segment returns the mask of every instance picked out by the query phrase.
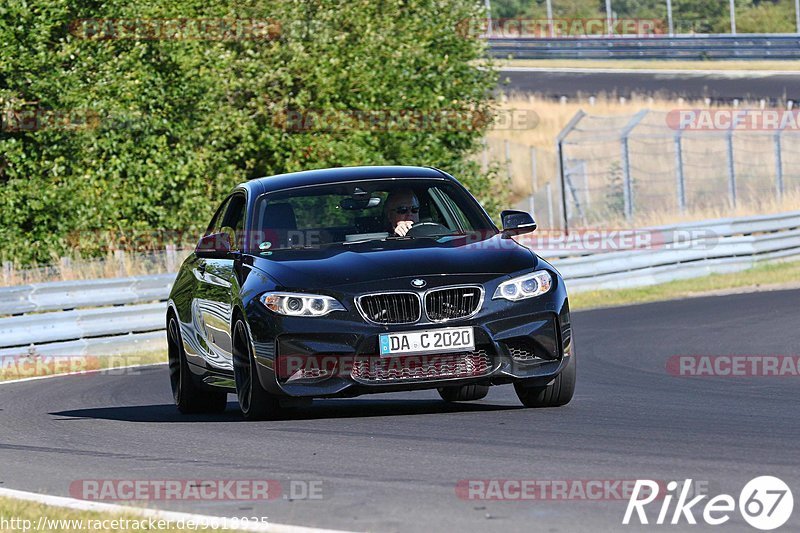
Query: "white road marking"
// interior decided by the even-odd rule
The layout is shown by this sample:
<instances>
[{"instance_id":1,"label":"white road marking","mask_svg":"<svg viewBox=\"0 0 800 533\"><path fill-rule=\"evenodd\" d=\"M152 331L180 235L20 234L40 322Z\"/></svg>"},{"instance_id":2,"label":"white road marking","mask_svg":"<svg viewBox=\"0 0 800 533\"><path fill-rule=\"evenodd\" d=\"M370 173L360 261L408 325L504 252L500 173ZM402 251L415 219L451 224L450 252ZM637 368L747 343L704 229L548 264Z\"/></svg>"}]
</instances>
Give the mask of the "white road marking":
<instances>
[{"instance_id":1,"label":"white road marking","mask_svg":"<svg viewBox=\"0 0 800 533\"><path fill-rule=\"evenodd\" d=\"M33 502L51 506L91 512L125 514L174 522L191 520L195 522L211 528L221 523L224 517L158 510L82 500L3 488L0 488L0 497L4 497ZM240 523L237 530L273 533L343 533L342 530L333 530L274 523Z\"/></svg>"},{"instance_id":2,"label":"white road marking","mask_svg":"<svg viewBox=\"0 0 800 533\"><path fill-rule=\"evenodd\" d=\"M167 362L162 362L158 363L152 363L135 365L131 365L84 371L79 371L64 373L57 373L40 376L30 377L11 380L0 381L0 386L10 384L41 380L45 379L79 375L84 376L98 373L115 371L134 368L153 366L167 365ZM52 356L55 357L62 357L60 356Z\"/></svg>"}]
</instances>

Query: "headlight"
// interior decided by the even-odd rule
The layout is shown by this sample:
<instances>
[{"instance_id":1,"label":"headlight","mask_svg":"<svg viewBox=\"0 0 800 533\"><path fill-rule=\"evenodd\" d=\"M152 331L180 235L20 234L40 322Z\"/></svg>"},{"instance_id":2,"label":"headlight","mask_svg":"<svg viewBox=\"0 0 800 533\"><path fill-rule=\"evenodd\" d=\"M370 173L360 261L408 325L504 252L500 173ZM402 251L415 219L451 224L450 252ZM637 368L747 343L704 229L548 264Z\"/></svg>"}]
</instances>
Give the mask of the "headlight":
<instances>
[{"instance_id":1,"label":"headlight","mask_svg":"<svg viewBox=\"0 0 800 533\"><path fill-rule=\"evenodd\" d=\"M548 271L539 271L511 279L500 284L494 294L493 299L501 298L513 301L535 297L548 292L552 284L552 277Z\"/></svg>"},{"instance_id":2,"label":"headlight","mask_svg":"<svg viewBox=\"0 0 800 533\"><path fill-rule=\"evenodd\" d=\"M333 311L344 311L345 309L341 303L332 297L321 295L294 293L270 292L261 296L260 301L270 310L279 314L291 316L323 316Z\"/></svg>"}]
</instances>

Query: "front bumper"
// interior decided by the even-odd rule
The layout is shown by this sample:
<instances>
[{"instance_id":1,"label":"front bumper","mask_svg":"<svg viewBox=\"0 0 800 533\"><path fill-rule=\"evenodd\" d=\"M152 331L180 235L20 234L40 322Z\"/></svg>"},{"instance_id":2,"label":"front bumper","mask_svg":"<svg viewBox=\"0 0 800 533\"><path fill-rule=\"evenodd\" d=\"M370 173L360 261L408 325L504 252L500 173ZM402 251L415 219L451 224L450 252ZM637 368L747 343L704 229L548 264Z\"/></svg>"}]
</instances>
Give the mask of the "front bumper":
<instances>
[{"instance_id":1,"label":"front bumper","mask_svg":"<svg viewBox=\"0 0 800 533\"><path fill-rule=\"evenodd\" d=\"M483 280L487 296L479 312L470 318L432 324L424 320L415 324L382 326L368 323L357 310L353 299L337 295L347 309L318 318L288 317L273 314L255 300L247 310L260 382L265 389L276 395L296 397L347 397L370 393L425 389L479 383L492 385L523 381L530 385L546 384L560 373L573 355L569 305L563 282L556 272L552 271L554 283L550 291L542 296L516 302L490 299L497 285L505 279ZM378 355L378 337L380 333L451 327L474 326L476 350L469 353L385 358ZM399 280L398 286L408 287L406 280ZM449 277L448 284L461 282Z\"/></svg>"}]
</instances>

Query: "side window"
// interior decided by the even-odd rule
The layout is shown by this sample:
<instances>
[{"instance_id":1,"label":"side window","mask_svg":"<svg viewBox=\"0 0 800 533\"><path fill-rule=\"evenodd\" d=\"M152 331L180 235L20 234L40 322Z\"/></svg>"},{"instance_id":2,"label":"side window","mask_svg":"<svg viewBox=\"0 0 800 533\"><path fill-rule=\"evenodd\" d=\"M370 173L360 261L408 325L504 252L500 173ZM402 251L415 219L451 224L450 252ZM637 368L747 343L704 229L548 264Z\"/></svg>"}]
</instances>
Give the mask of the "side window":
<instances>
[{"instance_id":1,"label":"side window","mask_svg":"<svg viewBox=\"0 0 800 533\"><path fill-rule=\"evenodd\" d=\"M224 214L231 198L227 198L221 205L217 210L210 223L209 224L205 235L211 235L209 234L219 233L222 225L223 214Z\"/></svg>"},{"instance_id":2,"label":"side window","mask_svg":"<svg viewBox=\"0 0 800 533\"><path fill-rule=\"evenodd\" d=\"M242 250L243 246L246 199L245 195L241 193L235 193L230 199L223 216L220 231L230 234L231 238L231 244L235 250Z\"/></svg>"},{"instance_id":3,"label":"side window","mask_svg":"<svg viewBox=\"0 0 800 533\"><path fill-rule=\"evenodd\" d=\"M462 210L445 191L443 191L438 188L433 188L432 193L435 197L438 197L450 212L458 220L458 224L465 230L472 230L474 227L466 215ZM456 229L455 227L450 229Z\"/></svg>"}]
</instances>

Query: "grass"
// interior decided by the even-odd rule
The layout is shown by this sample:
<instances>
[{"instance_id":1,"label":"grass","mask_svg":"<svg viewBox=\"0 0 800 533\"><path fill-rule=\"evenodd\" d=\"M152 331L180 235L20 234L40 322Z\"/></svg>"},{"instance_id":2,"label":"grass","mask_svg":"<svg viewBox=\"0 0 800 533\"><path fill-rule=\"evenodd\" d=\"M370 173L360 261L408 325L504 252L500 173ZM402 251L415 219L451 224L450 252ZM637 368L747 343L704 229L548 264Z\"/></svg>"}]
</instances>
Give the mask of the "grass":
<instances>
[{"instance_id":1,"label":"grass","mask_svg":"<svg viewBox=\"0 0 800 533\"><path fill-rule=\"evenodd\" d=\"M617 290L606 290L582 292L570 295L570 306L572 310L619 306L732 292L750 292L788 288L800 288L800 261L759 265L751 269L735 273L717 274L685 280L681 280L647 287Z\"/></svg>"},{"instance_id":2,"label":"grass","mask_svg":"<svg viewBox=\"0 0 800 533\"><path fill-rule=\"evenodd\" d=\"M192 248L164 251L137 252L129 251L108 251L104 257L95 258L82 256L78 248L72 256L64 257L54 257L52 263L47 265L35 265L22 269L10 262L3 264L0 273L0 286L11 286L44 282L126 277L176 272L183 260L191 253Z\"/></svg>"},{"instance_id":3,"label":"grass","mask_svg":"<svg viewBox=\"0 0 800 533\"><path fill-rule=\"evenodd\" d=\"M25 531L35 531L39 533L56 532L80 532L91 531L118 532L141 531L177 532L191 530L186 527L178 528L179 522L169 521L160 522L158 518L149 518L133 514L109 512L81 511L10 498L0 497L0 532ZM203 530L202 526L193 530ZM150 527L152 519L154 527Z\"/></svg>"},{"instance_id":4,"label":"grass","mask_svg":"<svg viewBox=\"0 0 800 533\"><path fill-rule=\"evenodd\" d=\"M110 372L124 372L123 367L146 365L167 362L167 356L165 351L155 351L136 354L114 355L102 355L98 356L90 355L50 356L35 354L25 354L15 357L0 356L0 382L12 380L39 377L76 372L90 372L100 370L106 370Z\"/></svg>"},{"instance_id":5,"label":"grass","mask_svg":"<svg viewBox=\"0 0 800 533\"><path fill-rule=\"evenodd\" d=\"M643 69L666 70L732 70L755 71L800 71L800 63L793 61L745 61L741 60L725 61L688 61L684 60L668 61L626 60L536 60L515 59L511 60L497 60L497 64L500 68L505 67L575 68L606 69Z\"/></svg>"}]
</instances>

